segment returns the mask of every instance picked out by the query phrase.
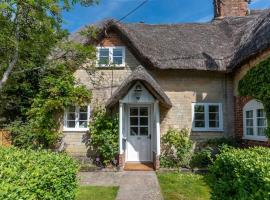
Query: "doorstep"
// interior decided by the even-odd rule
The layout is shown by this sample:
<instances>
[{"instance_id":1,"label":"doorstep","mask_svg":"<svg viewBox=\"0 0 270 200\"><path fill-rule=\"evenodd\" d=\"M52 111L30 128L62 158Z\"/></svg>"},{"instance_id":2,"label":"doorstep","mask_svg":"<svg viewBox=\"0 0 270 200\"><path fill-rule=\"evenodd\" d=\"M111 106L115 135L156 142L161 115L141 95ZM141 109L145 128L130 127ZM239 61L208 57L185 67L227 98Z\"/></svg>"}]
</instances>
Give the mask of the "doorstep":
<instances>
[{"instance_id":1,"label":"doorstep","mask_svg":"<svg viewBox=\"0 0 270 200\"><path fill-rule=\"evenodd\" d=\"M138 162L126 162L124 168L125 171L154 171L154 166L152 162L142 162L144 163Z\"/></svg>"}]
</instances>

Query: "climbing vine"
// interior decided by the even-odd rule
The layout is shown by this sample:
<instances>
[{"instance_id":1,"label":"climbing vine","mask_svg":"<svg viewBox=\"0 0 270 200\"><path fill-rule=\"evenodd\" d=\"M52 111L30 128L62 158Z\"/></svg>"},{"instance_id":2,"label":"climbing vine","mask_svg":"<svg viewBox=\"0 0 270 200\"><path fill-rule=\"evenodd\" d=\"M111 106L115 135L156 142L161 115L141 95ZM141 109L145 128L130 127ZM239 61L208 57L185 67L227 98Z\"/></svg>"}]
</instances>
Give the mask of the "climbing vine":
<instances>
[{"instance_id":1,"label":"climbing vine","mask_svg":"<svg viewBox=\"0 0 270 200\"><path fill-rule=\"evenodd\" d=\"M268 123L268 126L265 133L269 139L270 135L270 58L269 58L267 59L248 71L247 73L239 83L238 90L240 95L243 96L249 96L254 98L261 102L264 106Z\"/></svg>"}]
</instances>

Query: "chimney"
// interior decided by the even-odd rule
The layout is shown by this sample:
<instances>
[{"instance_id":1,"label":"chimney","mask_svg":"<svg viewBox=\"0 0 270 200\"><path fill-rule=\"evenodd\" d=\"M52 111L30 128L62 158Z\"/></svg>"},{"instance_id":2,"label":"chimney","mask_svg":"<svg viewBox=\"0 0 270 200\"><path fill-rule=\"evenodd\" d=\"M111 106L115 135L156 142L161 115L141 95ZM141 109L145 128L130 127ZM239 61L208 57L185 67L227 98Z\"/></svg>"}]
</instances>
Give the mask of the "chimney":
<instances>
[{"instance_id":1,"label":"chimney","mask_svg":"<svg viewBox=\"0 0 270 200\"><path fill-rule=\"evenodd\" d=\"M249 0L214 0L214 13L215 19L221 19L225 17L240 16L246 16L248 13L248 3L251 1Z\"/></svg>"}]
</instances>

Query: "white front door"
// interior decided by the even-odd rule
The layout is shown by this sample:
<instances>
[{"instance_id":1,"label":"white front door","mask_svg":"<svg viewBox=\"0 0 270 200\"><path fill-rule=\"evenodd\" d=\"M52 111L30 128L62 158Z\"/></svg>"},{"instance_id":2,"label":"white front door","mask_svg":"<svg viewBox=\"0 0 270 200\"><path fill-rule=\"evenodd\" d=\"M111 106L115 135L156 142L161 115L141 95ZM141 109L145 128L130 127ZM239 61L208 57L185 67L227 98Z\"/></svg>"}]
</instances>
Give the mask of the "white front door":
<instances>
[{"instance_id":1,"label":"white front door","mask_svg":"<svg viewBox=\"0 0 270 200\"><path fill-rule=\"evenodd\" d=\"M150 128L151 130L150 123L151 120L150 115L150 107L148 106L131 106L129 107L128 116L128 127L127 148L127 161L142 162L152 161L151 160L151 133Z\"/></svg>"}]
</instances>

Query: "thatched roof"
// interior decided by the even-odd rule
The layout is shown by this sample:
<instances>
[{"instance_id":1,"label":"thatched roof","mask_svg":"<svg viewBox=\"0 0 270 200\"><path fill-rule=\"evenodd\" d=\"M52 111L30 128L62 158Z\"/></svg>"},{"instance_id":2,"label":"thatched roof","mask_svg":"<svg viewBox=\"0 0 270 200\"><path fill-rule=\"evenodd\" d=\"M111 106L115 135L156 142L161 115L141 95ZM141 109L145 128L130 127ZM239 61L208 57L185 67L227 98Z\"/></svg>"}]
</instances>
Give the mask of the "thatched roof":
<instances>
[{"instance_id":1,"label":"thatched roof","mask_svg":"<svg viewBox=\"0 0 270 200\"><path fill-rule=\"evenodd\" d=\"M106 104L106 107L110 108L111 107L118 103L129 91L134 84L135 83L139 81L139 82L143 84L146 89L159 101L160 105L161 105L169 109L172 105L171 101L165 93L160 86L146 70L142 66L138 66L129 77L127 77L124 81L116 90Z\"/></svg>"},{"instance_id":2,"label":"thatched roof","mask_svg":"<svg viewBox=\"0 0 270 200\"><path fill-rule=\"evenodd\" d=\"M114 21L110 21L105 24L101 36L102 37L106 36L105 32L114 31L125 41L127 45L134 54L141 62L144 66L162 69L180 69L203 70L213 71L230 72L242 63L251 57L269 48L270 48L270 10L252 12L249 16L243 17L227 17L222 20L214 20L209 23L175 24L159 25L153 25L140 23L134 24L125 24ZM90 41L75 34L73 40L86 43Z\"/></svg>"}]
</instances>

